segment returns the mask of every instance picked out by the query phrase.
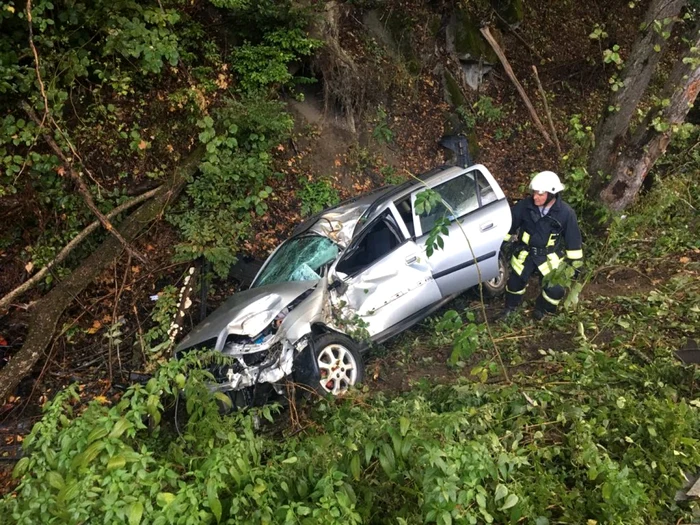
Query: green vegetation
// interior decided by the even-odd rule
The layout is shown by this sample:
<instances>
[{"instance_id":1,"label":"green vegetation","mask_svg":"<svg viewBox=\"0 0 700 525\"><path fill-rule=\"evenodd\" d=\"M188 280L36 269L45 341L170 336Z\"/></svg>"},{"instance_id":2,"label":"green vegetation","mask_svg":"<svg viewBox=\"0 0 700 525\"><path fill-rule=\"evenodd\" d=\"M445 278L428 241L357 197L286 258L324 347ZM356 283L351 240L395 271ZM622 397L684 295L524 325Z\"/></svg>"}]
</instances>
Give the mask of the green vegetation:
<instances>
[{"instance_id":1,"label":"green vegetation","mask_svg":"<svg viewBox=\"0 0 700 525\"><path fill-rule=\"evenodd\" d=\"M0 524L71 523L187 524L192 523L398 523L666 524L690 521L699 503L674 502L675 493L700 464L700 369L681 365L672 352L697 335L700 324L699 202L700 132L697 127L652 120L650 128L674 132L669 154L655 166L656 186L623 216L609 212L588 196L591 178L586 168L593 143L593 124L578 114L569 117L565 196L583 219L586 258L583 275L574 283L570 266L554 276L570 289L565 311L534 326L520 314L491 326L481 323L483 308L454 308L428 321L409 344L389 350L381 357L400 373L448 349L447 367L460 378L437 385L430 378L413 381L410 392L391 395L362 388L341 399L293 399L289 407L272 405L221 416L231 399L210 392L211 368L229 364L222 354L191 353L176 361L165 358L178 290L162 284L147 327L128 327L116 310L100 337L113 349L136 343L144 355L143 370L156 373L145 385L131 385L120 395L88 401L75 384L54 397L24 443L25 455L14 468L19 485L0 501ZM33 213L27 224L11 224L0 232L0 250L12 249L26 265L43 266L93 219L56 156L44 143L39 127L20 107L26 101L44 122L44 129L80 169L98 207L105 213L132 197L131 189L162 184L188 152L199 146L206 151L198 172L163 215L175 231L173 249L177 262L205 258L224 276L249 238L254 221L265 214L275 175L274 155L294 127L278 98L309 78L294 75L295 67L321 47L307 32L312 11L295 1L74 0L60 9L48 0L32 2L32 35L39 60L37 77L26 12L15 1L0 0L0 197L26 196L21 205ZM378 100L400 82L387 72L380 51L358 70L339 30L325 68L330 103L361 99L356 108L379 107L369 129L375 142L388 144L404 136ZM503 123L508 112L485 94L468 103L448 71L445 86L467 128ZM307 216L339 201L330 179L302 179L293 201ZM459 48L474 57L490 58L473 16L460 7L461 22L473 30L457 35ZM369 147L356 146L346 158L352 171L365 172L379 163ZM602 291L606 276L622 270L636 275L632 290ZM442 248L448 222L443 216L427 237L427 256ZM96 246L100 238L90 240L48 278L59 278ZM416 211L428 213L441 203L437 193L425 190L416 197ZM358 316L336 320L360 340L367 336L366 322ZM627 50L615 44L602 58L616 70ZM390 23L413 30L417 19L397 12ZM94 333L75 322L64 329L66 339ZM388 184L404 180L388 165L380 170ZM604 26L595 27L590 39L606 40ZM381 2L358 0L347 4L382 8ZM358 90L377 81L375 92ZM426 358L412 352L436 350Z\"/></svg>"},{"instance_id":2,"label":"green vegetation","mask_svg":"<svg viewBox=\"0 0 700 525\"><path fill-rule=\"evenodd\" d=\"M47 406L44 417L24 443L30 455L17 465L16 474L29 473L18 487L18 497L0 501L1 522L34 523L51 518L61 522L116 520L132 523L248 522L295 523L358 523L379 521L453 523L579 522L590 519L619 524L675 522L685 512L673 502L674 493L683 483L682 473L699 464L700 411L691 388L699 372L680 366L671 358L663 329L631 345L629 335L647 327L648 316L666 312L666 320L676 329L689 329L700 317L678 292L700 297L697 284L684 281L645 298L613 299L611 304L624 312L549 324L566 334L574 322L584 325L564 351L552 351L543 340L541 365L531 374L519 374L512 385L465 381L438 387L421 382L409 393L392 399L358 393L345 399L321 401L305 414L305 432L280 438L273 430L255 430L260 417L272 422L275 406L222 417L204 385L208 376L195 356L165 365L147 385L131 387L115 407L94 402L81 408L71 388ZM177 427L161 418L165 410L171 419L179 389L185 389ZM602 328L618 331L610 344L596 342ZM654 347L654 363L639 360L638 353Z\"/></svg>"},{"instance_id":3,"label":"green vegetation","mask_svg":"<svg viewBox=\"0 0 700 525\"><path fill-rule=\"evenodd\" d=\"M20 103L28 100L63 150L85 172L87 183L104 213L126 200L130 188L144 179L165 180L196 139L206 145L207 154L200 171L187 188L188 201L168 215L183 239L175 248L180 261L206 256L221 275L235 259L242 239L248 234L251 215L265 213L264 201L271 191L266 182L272 172L270 150L287 137L292 121L275 101L278 90L310 79L293 77L288 66L308 55L320 44L305 33L310 12L284 2L211 1L212 5L183 9L181 0L142 2L123 0L73 3L68 11L46 0L31 3L33 39L39 62L36 70L28 40L28 14L12 2L0 1L3 37L0 41L0 91L3 95L0 123L0 196L21 192L36 196L34 204L44 233L27 246L24 256L39 268L94 219L70 184L58 159L44 145L37 125L21 110ZM233 21L218 36L242 43L227 50L208 34L207 19L215 5L217 17Z\"/></svg>"},{"instance_id":4,"label":"green vegetation","mask_svg":"<svg viewBox=\"0 0 700 525\"><path fill-rule=\"evenodd\" d=\"M326 179L322 179L315 181L303 181L297 195L301 202L300 212L302 216L312 215L321 211L325 208L334 205L338 203L340 199L337 191L333 186L330 180Z\"/></svg>"}]
</instances>

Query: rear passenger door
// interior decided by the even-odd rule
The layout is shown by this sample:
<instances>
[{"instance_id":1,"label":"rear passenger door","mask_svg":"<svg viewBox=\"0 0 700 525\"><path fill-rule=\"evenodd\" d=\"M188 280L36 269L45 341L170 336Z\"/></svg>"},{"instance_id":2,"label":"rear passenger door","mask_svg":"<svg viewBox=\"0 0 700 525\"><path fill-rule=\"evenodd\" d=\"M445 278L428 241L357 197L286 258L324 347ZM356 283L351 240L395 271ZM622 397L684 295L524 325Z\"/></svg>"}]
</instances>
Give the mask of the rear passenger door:
<instances>
[{"instance_id":1,"label":"rear passenger door","mask_svg":"<svg viewBox=\"0 0 700 525\"><path fill-rule=\"evenodd\" d=\"M418 215L415 211L416 196L425 189L420 189L410 194L413 214L413 229L418 245L425 249L425 242L436 221L442 216L450 220L449 235L443 237L444 247L434 251L427 261L442 295L447 296L460 292L478 284L480 280L487 281L499 276L498 257L501 244L511 225L510 208L503 192L487 169L479 164L460 172L450 171L443 176L432 179L427 185L441 196L448 206L441 204L435 207L426 215Z\"/></svg>"}]
</instances>

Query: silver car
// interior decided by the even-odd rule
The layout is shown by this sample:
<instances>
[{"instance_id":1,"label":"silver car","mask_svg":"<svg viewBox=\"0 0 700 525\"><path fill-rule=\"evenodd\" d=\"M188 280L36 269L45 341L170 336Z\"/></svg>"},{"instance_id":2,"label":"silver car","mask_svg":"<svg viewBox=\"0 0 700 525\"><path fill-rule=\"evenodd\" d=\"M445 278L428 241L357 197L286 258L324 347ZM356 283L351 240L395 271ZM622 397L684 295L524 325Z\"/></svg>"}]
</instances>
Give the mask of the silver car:
<instances>
[{"instance_id":1,"label":"silver car","mask_svg":"<svg viewBox=\"0 0 700 525\"><path fill-rule=\"evenodd\" d=\"M489 171L482 164L468 167L441 167L401 185L380 188L324 211L304 223L268 257L249 289L235 294L184 338L176 349L176 355L193 348L212 348L232 358L230 364L214 369L218 383L212 388L229 394L238 405L254 403L256 391L271 390L281 395L288 380L307 385L318 391L338 395L364 379L363 353L371 343L381 343L418 322L455 296L482 281L485 294L496 295L505 288L506 265L500 254L500 246L511 225L511 214L505 195ZM427 257L425 242L437 219L443 217L450 221L449 234L442 237L445 245ZM427 187L436 191L447 205L436 205L425 215L416 214L416 197Z\"/></svg>"}]
</instances>

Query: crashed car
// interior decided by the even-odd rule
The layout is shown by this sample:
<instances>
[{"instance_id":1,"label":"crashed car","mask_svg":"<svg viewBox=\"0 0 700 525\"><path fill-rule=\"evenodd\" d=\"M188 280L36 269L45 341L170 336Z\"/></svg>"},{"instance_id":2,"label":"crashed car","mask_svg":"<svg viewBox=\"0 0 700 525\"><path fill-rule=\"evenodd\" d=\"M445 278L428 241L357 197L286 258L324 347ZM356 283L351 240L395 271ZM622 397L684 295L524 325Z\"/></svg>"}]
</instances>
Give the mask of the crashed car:
<instances>
[{"instance_id":1,"label":"crashed car","mask_svg":"<svg viewBox=\"0 0 700 525\"><path fill-rule=\"evenodd\" d=\"M362 355L371 343L380 343L414 325L455 296L482 282L484 295L496 295L504 290L507 266L500 254L501 243L511 227L511 214L505 195L489 171L482 164L465 168L450 166L438 168L400 185L384 187L326 210L297 226L291 237L274 250L258 273L249 289L235 294L193 330L177 346L176 355L194 348L210 348L229 356L231 363L213 370L218 382L213 388L249 405L262 385L282 394L289 380L307 385L321 393L342 394L365 377ZM426 256L426 240L437 219L444 217L450 221L449 234L442 237L443 247ZM437 192L445 202L432 207L428 214L416 214L416 197L428 187Z\"/></svg>"}]
</instances>

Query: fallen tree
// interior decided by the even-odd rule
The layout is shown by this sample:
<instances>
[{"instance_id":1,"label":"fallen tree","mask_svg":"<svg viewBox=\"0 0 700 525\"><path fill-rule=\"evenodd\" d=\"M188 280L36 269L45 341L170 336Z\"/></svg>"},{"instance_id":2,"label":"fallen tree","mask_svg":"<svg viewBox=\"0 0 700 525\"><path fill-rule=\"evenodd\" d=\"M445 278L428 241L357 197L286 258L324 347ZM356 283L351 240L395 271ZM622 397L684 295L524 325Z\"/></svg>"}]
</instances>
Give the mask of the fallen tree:
<instances>
[{"instance_id":1,"label":"fallen tree","mask_svg":"<svg viewBox=\"0 0 700 525\"><path fill-rule=\"evenodd\" d=\"M34 305L27 337L22 347L0 372L0 403L6 399L40 359L53 337L54 331L61 316L77 295L83 291L101 272L121 254L124 246L115 236L110 236L65 279ZM126 242L132 242L145 227L160 216L165 208L178 196L187 181L197 170L205 149L200 147L193 151L182 165L176 169L170 181L162 186L157 195L151 200L143 204L120 223L120 231Z\"/></svg>"}]
</instances>

